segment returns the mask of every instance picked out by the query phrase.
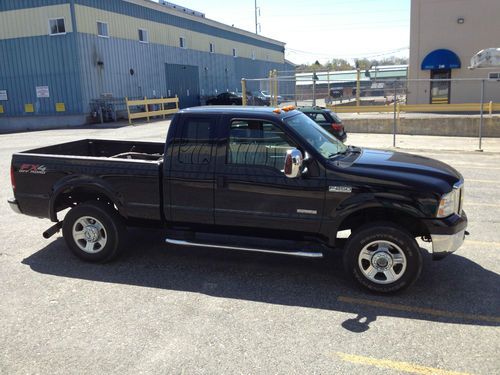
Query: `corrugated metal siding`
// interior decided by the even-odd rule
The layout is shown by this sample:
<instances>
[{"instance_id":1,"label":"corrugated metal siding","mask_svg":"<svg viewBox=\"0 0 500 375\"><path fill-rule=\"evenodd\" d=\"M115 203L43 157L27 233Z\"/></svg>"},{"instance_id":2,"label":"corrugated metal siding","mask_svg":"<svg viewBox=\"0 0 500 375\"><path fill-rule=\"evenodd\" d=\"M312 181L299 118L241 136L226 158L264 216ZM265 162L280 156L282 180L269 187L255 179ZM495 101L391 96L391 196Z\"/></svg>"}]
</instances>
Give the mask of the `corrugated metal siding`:
<instances>
[{"instance_id":1,"label":"corrugated metal siding","mask_svg":"<svg viewBox=\"0 0 500 375\"><path fill-rule=\"evenodd\" d=\"M0 12L0 39L7 39L45 35L49 35L49 19L56 18L64 18L65 22L66 32L68 33L72 32L71 12L69 4L63 4L43 7L5 11Z\"/></svg>"},{"instance_id":2,"label":"corrugated metal siding","mask_svg":"<svg viewBox=\"0 0 500 375\"><path fill-rule=\"evenodd\" d=\"M126 39L138 42L138 29L147 29L150 43L179 47L179 38L184 37L187 48L196 50L209 52L209 43L215 43L215 51L219 54L233 55L233 48L236 48L238 56L251 58L253 52L257 59L284 63L284 54L281 52L243 43L236 41L205 34L188 29L151 21L140 18L88 7L76 4L75 9L78 32L97 35L97 20L108 24L109 37L114 38Z\"/></svg>"},{"instance_id":3,"label":"corrugated metal siding","mask_svg":"<svg viewBox=\"0 0 500 375\"><path fill-rule=\"evenodd\" d=\"M90 113L89 102L105 93L111 93L114 97L165 96L169 95L165 73L167 64L181 64L197 66L199 74L199 91L197 95L206 96L229 90L241 90L241 78L266 77L271 69L283 70L285 65L281 63L210 53L206 51L187 49L153 43L143 44L135 40L116 38L103 39L91 34L69 32L65 35L51 36L47 35L0 40L0 89L7 90L9 101L1 102L5 112L2 116L33 116L25 113L24 104L33 104L36 114L55 114L56 103L65 103L66 114L77 114ZM149 20L184 28L193 28L200 32L208 31L231 42L245 43L249 41L254 45L273 47L271 53L281 53L282 46L265 42L179 17L174 17L120 0L95 1L91 0L19 0L1 0L0 10L12 10L61 4L68 4L64 9L70 8L73 18L66 21L68 31L76 28L75 3L89 5L123 14L131 13L135 17L144 17ZM46 12L49 8L25 9L33 14L35 22L47 23L49 18ZM35 86L49 86L50 98L36 98ZM219 41L216 45L216 51L223 46ZM134 69L134 75L130 75L130 69ZM97 61L102 61L103 65L98 65Z\"/></svg>"},{"instance_id":4,"label":"corrugated metal siding","mask_svg":"<svg viewBox=\"0 0 500 375\"><path fill-rule=\"evenodd\" d=\"M74 33L64 35L55 37L45 36L4 40L0 40L0 88L8 91L8 101L2 103L6 115L24 115L24 105L30 103L34 105L36 114L46 114L55 113L55 103L60 102L66 103L66 114L82 113L80 80L76 63L77 50L74 44ZM36 86L49 86L50 98L36 98Z\"/></svg>"},{"instance_id":5,"label":"corrugated metal siding","mask_svg":"<svg viewBox=\"0 0 500 375\"><path fill-rule=\"evenodd\" d=\"M200 95L210 95L219 92L240 90L242 77L249 78L266 77L270 69L283 69L284 64L279 64L210 53L154 44L144 44L134 41L119 39L106 39L86 34L78 34L79 56L80 60L84 108L88 107L89 100L97 98L103 93L112 93L114 97L168 96L168 89L165 77L165 64L181 64L198 66L200 79ZM134 75L130 75L130 69L134 69ZM97 65L97 61L101 61L103 66Z\"/></svg>"},{"instance_id":6,"label":"corrugated metal siding","mask_svg":"<svg viewBox=\"0 0 500 375\"><path fill-rule=\"evenodd\" d=\"M0 11L7 11L12 10L29 8L42 7L60 4L66 4L70 2L69 0L0 0Z\"/></svg>"},{"instance_id":7,"label":"corrugated metal siding","mask_svg":"<svg viewBox=\"0 0 500 375\"><path fill-rule=\"evenodd\" d=\"M142 6L134 4L121 0L75 0L76 4L84 5L104 10L122 14L155 22L179 27L205 34L211 35L239 42L257 46L277 51L284 52L284 46L277 44L268 42L238 33L236 30L232 32L203 23L203 18L197 21L171 14L161 12Z\"/></svg>"}]
</instances>

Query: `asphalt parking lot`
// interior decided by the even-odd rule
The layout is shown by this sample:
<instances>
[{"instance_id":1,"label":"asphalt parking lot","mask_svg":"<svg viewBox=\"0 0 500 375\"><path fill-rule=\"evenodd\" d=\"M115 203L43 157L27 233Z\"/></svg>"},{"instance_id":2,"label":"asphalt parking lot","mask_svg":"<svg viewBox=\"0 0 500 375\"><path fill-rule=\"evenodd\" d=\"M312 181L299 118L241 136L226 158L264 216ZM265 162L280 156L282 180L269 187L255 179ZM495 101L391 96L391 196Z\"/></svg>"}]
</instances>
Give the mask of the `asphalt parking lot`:
<instances>
[{"instance_id":1,"label":"asphalt parking lot","mask_svg":"<svg viewBox=\"0 0 500 375\"><path fill-rule=\"evenodd\" d=\"M364 293L348 281L343 274L340 256L325 260L292 259L280 256L250 254L210 249L188 249L165 246L161 231L131 229L129 247L117 261L105 265L85 264L68 253L60 234L46 241L40 234L51 225L48 221L13 214L5 202L11 196L9 169L11 153L35 147L84 138L163 140L167 129L167 122L132 127L71 129L0 135L0 234L0 370L0 374L27 373L56 374L81 373L291 374L322 374L500 374L500 189L500 139L485 140L485 153L474 152L475 139L410 136L399 138L398 145L419 154L439 159L457 168L465 176L465 205L471 234L458 252L439 262L433 262L426 256L423 274L414 287L397 296L381 296ZM390 135L349 134L349 142L360 146L387 147L393 142Z\"/></svg>"}]
</instances>

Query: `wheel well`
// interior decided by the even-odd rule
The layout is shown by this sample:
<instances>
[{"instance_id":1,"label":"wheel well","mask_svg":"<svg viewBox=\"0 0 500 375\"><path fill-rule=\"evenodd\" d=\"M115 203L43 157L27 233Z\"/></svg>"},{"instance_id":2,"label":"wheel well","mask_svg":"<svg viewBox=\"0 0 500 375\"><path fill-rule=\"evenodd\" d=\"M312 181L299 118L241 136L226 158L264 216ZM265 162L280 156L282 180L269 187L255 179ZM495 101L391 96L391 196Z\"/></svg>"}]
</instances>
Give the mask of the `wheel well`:
<instances>
[{"instance_id":1,"label":"wheel well","mask_svg":"<svg viewBox=\"0 0 500 375\"><path fill-rule=\"evenodd\" d=\"M355 212L346 217L341 223L337 231L349 230L350 228L351 232L364 225L371 222L380 221L391 222L406 229L412 236L416 237L428 235L428 230L424 223L418 218L400 210L387 208L370 208Z\"/></svg>"},{"instance_id":2,"label":"wheel well","mask_svg":"<svg viewBox=\"0 0 500 375\"><path fill-rule=\"evenodd\" d=\"M53 221L57 221L57 213L67 208L73 207L79 204L89 201L97 201L102 202L112 207L117 211L119 211L118 207L108 195L96 189L88 187L77 187L73 188L70 188L59 193L55 199L51 209L51 218Z\"/></svg>"}]
</instances>

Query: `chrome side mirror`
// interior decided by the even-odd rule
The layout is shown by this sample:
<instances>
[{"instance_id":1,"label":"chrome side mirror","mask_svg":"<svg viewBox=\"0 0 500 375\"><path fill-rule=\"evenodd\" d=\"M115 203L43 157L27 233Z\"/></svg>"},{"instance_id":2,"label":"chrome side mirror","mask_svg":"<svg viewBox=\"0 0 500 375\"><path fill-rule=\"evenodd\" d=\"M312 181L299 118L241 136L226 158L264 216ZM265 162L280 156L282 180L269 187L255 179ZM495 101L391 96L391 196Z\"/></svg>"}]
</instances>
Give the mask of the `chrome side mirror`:
<instances>
[{"instance_id":1,"label":"chrome side mirror","mask_svg":"<svg viewBox=\"0 0 500 375\"><path fill-rule=\"evenodd\" d=\"M284 173L286 177L291 178L296 178L300 176L303 163L303 156L302 152L295 148L288 150L285 158L284 167Z\"/></svg>"}]
</instances>

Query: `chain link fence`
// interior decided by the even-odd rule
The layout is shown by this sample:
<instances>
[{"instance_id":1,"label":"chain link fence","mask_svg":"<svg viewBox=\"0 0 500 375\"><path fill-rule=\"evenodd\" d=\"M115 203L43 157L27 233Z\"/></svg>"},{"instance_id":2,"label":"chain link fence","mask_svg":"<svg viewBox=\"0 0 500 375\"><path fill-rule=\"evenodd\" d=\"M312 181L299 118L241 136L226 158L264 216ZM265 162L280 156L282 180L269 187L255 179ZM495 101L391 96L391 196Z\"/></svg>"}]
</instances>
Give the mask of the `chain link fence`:
<instances>
[{"instance_id":1,"label":"chain link fence","mask_svg":"<svg viewBox=\"0 0 500 375\"><path fill-rule=\"evenodd\" d=\"M284 72L272 71L267 78L242 80L242 92L246 92L244 103L248 105L294 105L298 107L318 106L334 110L343 120L349 132L392 134L392 143L395 147L397 134L478 137L478 150L482 150L482 137L500 137L500 80L486 79L459 79L441 78L425 79L406 79L406 71L392 69L369 75L361 71L344 73L343 77L325 72L296 73L289 71ZM402 78L393 78L402 74Z\"/></svg>"}]
</instances>

